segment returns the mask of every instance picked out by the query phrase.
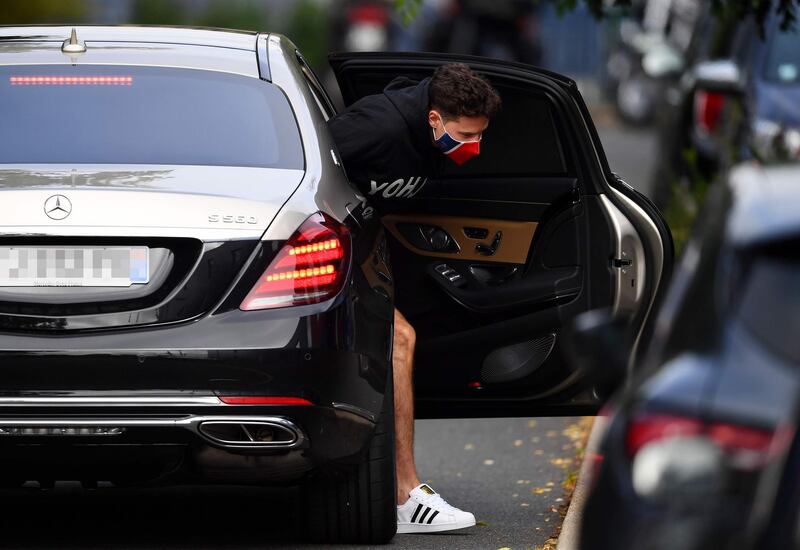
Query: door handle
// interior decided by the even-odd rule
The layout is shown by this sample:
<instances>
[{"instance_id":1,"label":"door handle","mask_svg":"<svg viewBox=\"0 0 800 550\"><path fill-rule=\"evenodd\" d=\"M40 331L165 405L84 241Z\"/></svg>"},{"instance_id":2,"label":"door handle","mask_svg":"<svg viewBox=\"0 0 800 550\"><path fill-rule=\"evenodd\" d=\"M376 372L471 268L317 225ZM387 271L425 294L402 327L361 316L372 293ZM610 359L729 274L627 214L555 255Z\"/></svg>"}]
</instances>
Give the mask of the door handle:
<instances>
[{"instance_id":1,"label":"door handle","mask_svg":"<svg viewBox=\"0 0 800 550\"><path fill-rule=\"evenodd\" d=\"M476 252L482 255L487 256L493 256L496 252L499 247L500 243L502 239L502 232L498 230L495 234L491 244L488 245L481 243L476 244L475 247Z\"/></svg>"},{"instance_id":2,"label":"door handle","mask_svg":"<svg viewBox=\"0 0 800 550\"><path fill-rule=\"evenodd\" d=\"M455 253L459 252L459 245L451 236L447 231L438 226L433 225L410 223L402 223L397 225L397 229L408 242L415 247L421 250L433 252Z\"/></svg>"}]
</instances>

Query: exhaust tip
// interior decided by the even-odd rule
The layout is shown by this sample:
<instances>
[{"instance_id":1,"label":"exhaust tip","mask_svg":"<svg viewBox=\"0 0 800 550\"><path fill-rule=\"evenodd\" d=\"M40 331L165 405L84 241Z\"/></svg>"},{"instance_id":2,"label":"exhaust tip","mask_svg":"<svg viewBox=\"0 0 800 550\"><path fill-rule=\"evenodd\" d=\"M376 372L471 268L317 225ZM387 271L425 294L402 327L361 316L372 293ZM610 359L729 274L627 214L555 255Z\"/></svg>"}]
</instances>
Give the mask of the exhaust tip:
<instances>
[{"instance_id":1,"label":"exhaust tip","mask_svg":"<svg viewBox=\"0 0 800 550\"><path fill-rule=\"evenodd\" d=\"M209 439L223 446L276 447L287 447L293 445L298 439L298 433L289 426L266 421L215 421L202 422L199 426L199 431Z\"/></svg>"}]
</instances>

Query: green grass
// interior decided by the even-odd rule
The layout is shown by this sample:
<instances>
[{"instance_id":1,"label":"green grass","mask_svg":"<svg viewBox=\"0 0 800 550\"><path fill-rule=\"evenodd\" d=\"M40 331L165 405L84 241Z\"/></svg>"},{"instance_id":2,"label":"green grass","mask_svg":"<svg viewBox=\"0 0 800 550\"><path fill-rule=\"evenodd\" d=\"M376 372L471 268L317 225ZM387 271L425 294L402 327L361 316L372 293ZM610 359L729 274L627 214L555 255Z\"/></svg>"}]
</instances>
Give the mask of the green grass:
<instances>
[{"instance_id":1,"label":"green grass","mask_svg":"<svg viewBox=\"0 0 800 550\"><path fill-rule=\"evenodd\" d=\"M693 150L686 150L683 155L689 169L689 177L674 181L671 186L671 196L663 213L672 233L676 257L680 255L690 235L695 220L705 200L710 184L700 173L697 167L697 153Z\"/></svg>"}]
</instances>

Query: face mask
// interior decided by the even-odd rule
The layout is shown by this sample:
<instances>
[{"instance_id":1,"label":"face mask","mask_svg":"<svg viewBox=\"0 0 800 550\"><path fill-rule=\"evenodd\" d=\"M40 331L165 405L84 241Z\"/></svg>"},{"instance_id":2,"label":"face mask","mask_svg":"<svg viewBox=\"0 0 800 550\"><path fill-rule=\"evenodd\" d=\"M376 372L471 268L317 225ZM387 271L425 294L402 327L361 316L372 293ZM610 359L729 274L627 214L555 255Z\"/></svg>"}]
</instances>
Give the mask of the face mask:
<instances>
[{"instance_id":1,"label":"face mask","mask_svg":"<svg viewBox=\"0 0 800 550\"><path fill-rule=\"evenodd\" d=\"M434 140L436 144L442 152L457 164L461 165L473 157L479 155L480 151L480 137L478 140L465 142L456 140L447 131L443 121L440 117L444 131L441 137L436 139L434 130Z\"/></svg>"}]
</instances>

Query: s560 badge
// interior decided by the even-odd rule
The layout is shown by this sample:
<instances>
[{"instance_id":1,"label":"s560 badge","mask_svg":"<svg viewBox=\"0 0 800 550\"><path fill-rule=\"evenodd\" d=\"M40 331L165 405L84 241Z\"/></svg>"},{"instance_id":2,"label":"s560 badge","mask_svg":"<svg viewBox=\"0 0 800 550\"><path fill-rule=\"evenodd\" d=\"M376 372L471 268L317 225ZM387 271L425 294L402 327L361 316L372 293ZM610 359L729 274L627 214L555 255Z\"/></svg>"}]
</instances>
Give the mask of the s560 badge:
<instances>
[{"instance_id":1,"label":"s560 badge","mask_svg":"<svg viewBox=\"0 0 800 550\"><path fill-rule=\"evenodd\" d=\"M253 216L235 215L227 215L213 214L208 216L208 221L214 223L244 224L257 224L257 218Z\"/></svg>"}]
</instances>

